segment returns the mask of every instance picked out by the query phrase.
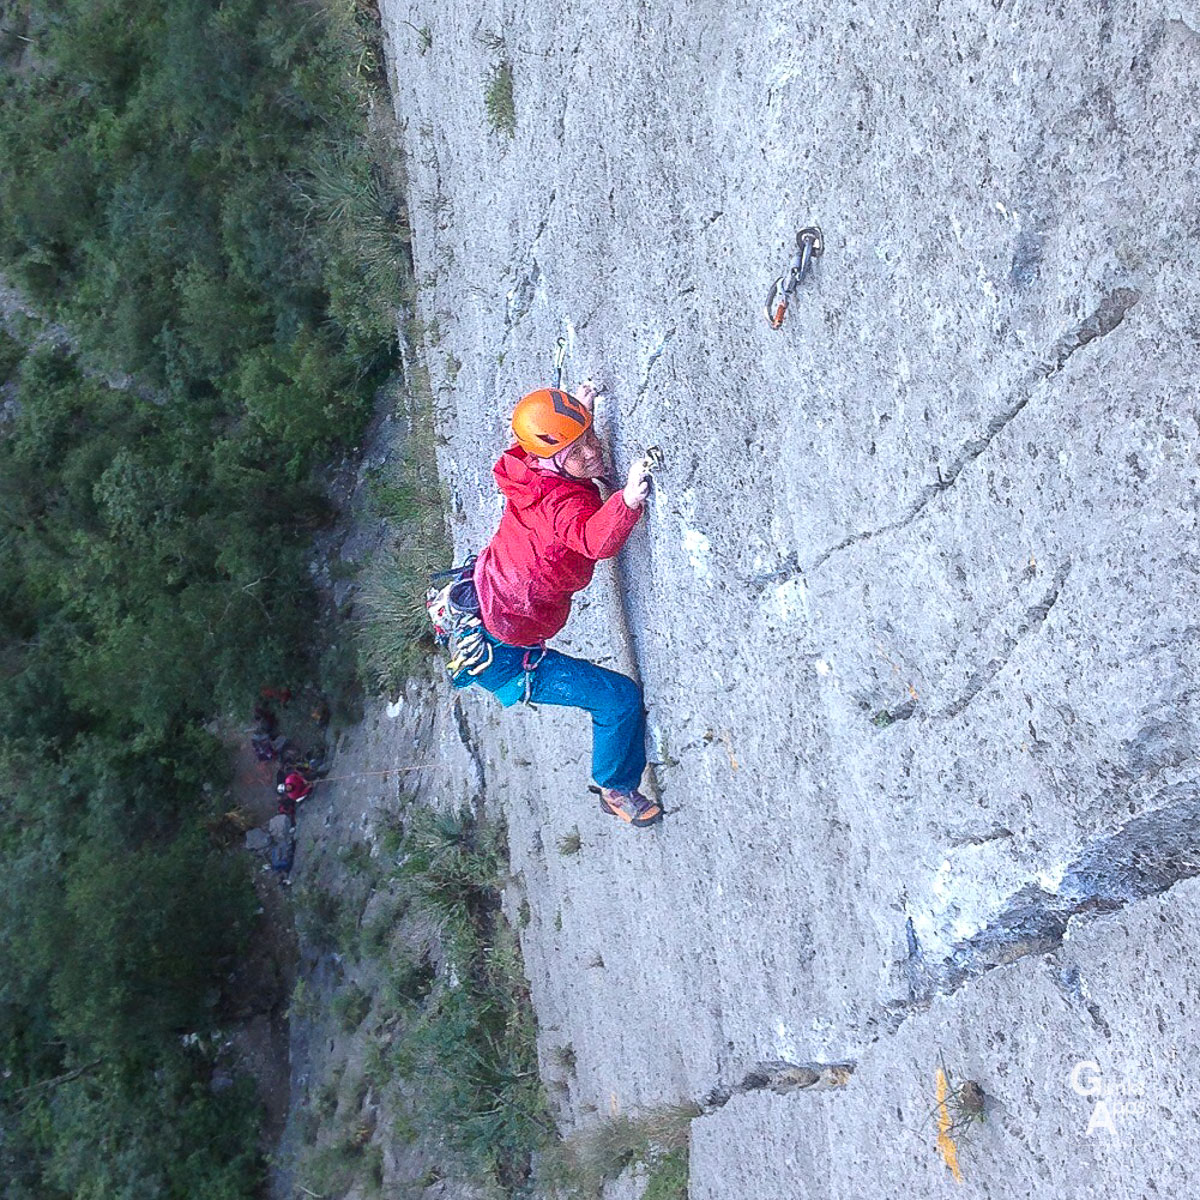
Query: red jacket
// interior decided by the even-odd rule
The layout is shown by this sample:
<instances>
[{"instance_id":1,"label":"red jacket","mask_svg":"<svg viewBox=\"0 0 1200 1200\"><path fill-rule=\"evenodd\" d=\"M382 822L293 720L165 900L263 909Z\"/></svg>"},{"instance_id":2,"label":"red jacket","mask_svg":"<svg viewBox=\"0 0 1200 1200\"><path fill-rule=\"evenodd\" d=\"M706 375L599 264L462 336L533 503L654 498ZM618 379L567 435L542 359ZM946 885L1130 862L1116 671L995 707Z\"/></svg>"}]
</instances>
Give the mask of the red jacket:
<instances>
[{"instance_id":1,"label":"red jacket","mask_svg":"<svg viewBox=\"0 0 1200 1200\"><path fill-rule=\"evenodd\" d=\"M304 799L313 790L311 785L299 772L291 772L285 779L286 796L293 802L298 802Z\"/></svg>"},{"instance_id":2,"label":"red jacket","mask_svg":"<svg viewBox=\"0 0 1200 1200\"><path fill-rule=\"evenodd\" d=\"M515 445L503 453L494 468L494 477L507 501L498 531L478 558L474 575L485 628L503 643L531 647L559 633L569 617L572 596L592 580L595 561L617 555L640 517L641 508L629 509L619 491L603 503L595 483L563 477L531 466L531 457Z\"/></svg>"}]
</instances>

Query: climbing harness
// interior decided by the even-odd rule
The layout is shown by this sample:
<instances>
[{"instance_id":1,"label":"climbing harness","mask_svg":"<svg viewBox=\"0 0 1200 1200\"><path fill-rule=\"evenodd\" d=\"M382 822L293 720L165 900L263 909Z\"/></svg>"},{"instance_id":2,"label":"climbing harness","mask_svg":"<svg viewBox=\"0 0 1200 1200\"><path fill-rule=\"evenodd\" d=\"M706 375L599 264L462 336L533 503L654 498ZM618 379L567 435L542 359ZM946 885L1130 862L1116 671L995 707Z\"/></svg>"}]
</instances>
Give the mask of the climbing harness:
<instances>
[{"instance_id":1,"label":"climbing harness","mask_svg":"<svg viewBox=\"0 0 1200 1200\"><path fill-rule=\"evenodd\" d=\"M783 274L773 282L768 292L765 307L765 316L772 329L781 329L790 299L811 268L813 261L821 257L824 247L822 231L816 226L802 228L796 235L796 250Z\"/></svg>"},{"instance_id":2,"label":"climbing harness","mask_svg":"<svg viewBox=\"0 0 1200 1200\"><path fill-rule=\"evenodd\" d=\"M494 654L483 627L473 576L475 560L473 555L466 563L431 575L426 605L437 643L449 650L448 672L456 683L464 676L477 677L491 665Z\"/></svg>"},{"instance_id":3,"label":"climbing harness","mask_svg":"<svg viewBox=\"0 0 1200 1200\"><path fill-rule=\"evenodd\" d=\"M447 670L455 687L466 687L494 663L493 638L486 631L482 622L479 602L473 576L475 560L473 555L463 565L432 574L426 604L437 643L449 650ZM520 697L532 707L533 674L547 653L544 643L526 650L522 658L523 692Z\"/></svg>"}]
</instances>

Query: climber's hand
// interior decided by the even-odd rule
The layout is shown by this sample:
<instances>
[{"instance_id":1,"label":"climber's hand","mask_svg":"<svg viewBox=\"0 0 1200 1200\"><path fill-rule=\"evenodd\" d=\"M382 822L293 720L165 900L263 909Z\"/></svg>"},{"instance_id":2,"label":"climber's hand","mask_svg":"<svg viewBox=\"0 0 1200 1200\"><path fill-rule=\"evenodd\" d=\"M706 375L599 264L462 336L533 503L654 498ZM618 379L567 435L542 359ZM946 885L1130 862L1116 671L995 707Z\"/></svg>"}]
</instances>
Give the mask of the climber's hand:
<instances>
[{"instance_id":1,"label":"climber's hand","mask_svg":"<svg viewBox=\"0 0 1200 1200\"><path fill-rule=\"evenodd\" d=\"M589 379L581 383L573 395L589 412L593 411L595 400L601 393L599 386Z\"/></svg>"},{"instance_id":2,"label":"climber's hand","mask_svg":"<svg viewBox=\"0 0 1200 1200\"><path fill-rule=\"evenodd\" d=\"M625 504L632 509L641 507L649 494L650 486L650 479L649 466L646 459L642 458L636 460L631 464L625 486L622 493Z\"/></svg>"}]
</instances>

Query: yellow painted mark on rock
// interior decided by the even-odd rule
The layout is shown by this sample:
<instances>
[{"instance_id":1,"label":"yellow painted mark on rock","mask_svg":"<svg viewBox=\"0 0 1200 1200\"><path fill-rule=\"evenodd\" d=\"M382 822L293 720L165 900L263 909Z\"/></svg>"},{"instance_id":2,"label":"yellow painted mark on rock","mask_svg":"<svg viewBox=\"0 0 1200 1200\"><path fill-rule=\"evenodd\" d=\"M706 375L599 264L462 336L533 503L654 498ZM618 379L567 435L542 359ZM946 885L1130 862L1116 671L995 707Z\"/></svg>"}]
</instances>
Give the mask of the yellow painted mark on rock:
<instances>
[{"instance_id":1,"label":"yellow painted mark on rock","mask_svg":"<svg viewBox=\"0 0 1200 1200\"><path fill-rule=\"evenodd\" d=\"M951 1118L946 1102L949 1090L947 1079L944 1071L940 1066L936 1072L936 1089L938 1128L937 1146L947 1167L951 1170L956 1182L962 1183L963 1179L958 1163L957 1146L950 1134L952 1123Z\"/></svg>"}]
</instances>

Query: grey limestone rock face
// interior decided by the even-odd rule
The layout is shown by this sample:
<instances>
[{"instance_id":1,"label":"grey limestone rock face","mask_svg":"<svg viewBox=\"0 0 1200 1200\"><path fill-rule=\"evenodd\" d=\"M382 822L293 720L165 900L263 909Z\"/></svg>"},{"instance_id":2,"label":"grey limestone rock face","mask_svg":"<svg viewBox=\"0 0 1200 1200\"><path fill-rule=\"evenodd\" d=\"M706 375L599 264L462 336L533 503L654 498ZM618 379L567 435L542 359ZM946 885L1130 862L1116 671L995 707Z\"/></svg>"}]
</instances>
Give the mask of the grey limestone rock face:
<instances>
[{"instance_id":1,"label":"grey limestone rock face","mask_svg":"<svg viewBox=\"0 0 1200 1200\"><path fill-rule=\"evenodd\" d=\"M257 827L247 831L245 835L245 848L251 852L261 853L269 847L271 841L271 837L267 830Z\"/></svg>"},{"instance_id":2,"label":"grey limestone rock face","mask_svg":"<svg viewBox=\"0 0 1200 1200\"><path fill-rule=\"evenodd\" d=\"M292 836L292 826L288 817L283 814L277 814L271 818L268 827L270 838L275 841L282 842Z\"/></svg>"},{"instance_id":3,"label":"grey limestone rock face","mask_svg":"<svg viewBox=\"0 0 1200 1200\"><path fill-rule=\"evenodd\" d=\"M691 1196L700 1200L739 1200L752 1196L933 1196L949 1188L964 1196L1118 1197L1187 1196L1195 1190L1193 1169L1179 1138L1200 1116L1191 1070L1199 1035L1196 982L1177 973L1194 951L1194 940L1182 936L1200 916L1200 887L1191 879L1162 896L1076 929L1054 958L1025 958L1008 970L992 972L908 1019L896 1034L867 1048L849 1085L835 1092L779 1096L768 1090L743 1094L693 1124ZM935 1071L941 1063L953 1081L971 1079L982 1087L984 1119L976 1123L949 1101L963 1185L956 1188L936 1148Z\"/></svg>"},{"instance_id":4,"label":"grey limestone rock face","mask_svg":"<svg viewBox=\"0 0 1200 1200\"><path fill-rule=\"evenodd\" d=\"M567 385L592 375L607 388L598 419L620 469L651 443L666 453L646 515L619 561L582 598L558 648L639 672L668 819L647 834L616 826L587 796L588 730L575 713L500 709L468 692L460 709L478 780L509 820L516 903L530 906L522 940L549 1071L553 1046L574 1047L575 1072L554 1092L565 1131L622 1111L723 1094L733 1098L694 1127L693 1194L714 1197L930 1194L946 1172L919 1117L939 1056L1000 1104L964 1160L977 1195L1135 1195L1150 1176L1162 1195L1187 1195L1197 1128L1181 1084L1197 949L1187 877L1200 871L1197 796L1197 515L1200 29L1194 5L921 1L914 6L690 4L425 6L390 0L383 11L406 164L425 342L457 551L481 548L500 514L489 474L514 400L550 378L554 340L568 338ZM1083 1133L1080 1100L1063 1083L1073 1055L1165 1080L1175 1099L1131 1117L1121 1146ZM820 224L826 250L774 332L761 308L800 227ZM764 1062L858 1065L837 1088L734 1091ZM499 61L512 66L516 125L511 138L490 128L484 89ZM578 829L578 854L554 849Z\"/></svg>"}]
</instances>

